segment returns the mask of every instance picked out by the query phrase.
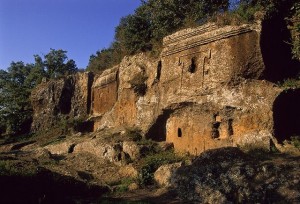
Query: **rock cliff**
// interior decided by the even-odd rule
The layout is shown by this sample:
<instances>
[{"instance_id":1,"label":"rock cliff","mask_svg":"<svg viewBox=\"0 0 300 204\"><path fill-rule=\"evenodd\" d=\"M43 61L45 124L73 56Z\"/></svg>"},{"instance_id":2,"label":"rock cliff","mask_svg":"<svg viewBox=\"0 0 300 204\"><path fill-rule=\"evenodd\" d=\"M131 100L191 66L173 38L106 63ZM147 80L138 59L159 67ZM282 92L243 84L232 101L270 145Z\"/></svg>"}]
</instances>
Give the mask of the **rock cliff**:
<instances>
[{"instance_id":1,"label":"rock cliff","mask_svg":"<svg viewBox=\"0 0 300 204\"><path fill-rule=\"evenodd\" d=\"M33 132L34 131L52 128L56 124L61 120L71 118L76 118L85 117L90 114L91 102L91 98L90 87L93 81L93 73L77 73L77 74L68 76L68 77L41 83L32 91L31 96L31 101L34 111L32 127Z\"/></svg>"},{"instance_id":2,"label":"rock cliff","mask_svg":"<svg viewBox=\"0 0 300 204\"><path fill-rule=\"evenodd\" d=\"M257 146L269 149L271 143L281 142L293 135L300 133L299 123L297 119L300 111L296 104L300 103L299 90L284 90L268 80L270 71L265 58L262 46L266 39L262 38L263 26L258 22L250 25L232 26L220 26L211 23L195 28L180 31L164 38L162 52L159 58L153 59L144 53L124 58L120 64L95 76L90 73L81 73L61 79L40 84L32 93L32 101L34 112L32 130L48 129L55 125L60 118L76 118L83 117L94 122L94 131L106 128L116 128L120 127L140 130L145 137L157 141L165 141L173 143L176 151L197 155L206 150L220 147L233 146ZM295 101L287 106L287 101Z\"/></svg>"}]
</instances>

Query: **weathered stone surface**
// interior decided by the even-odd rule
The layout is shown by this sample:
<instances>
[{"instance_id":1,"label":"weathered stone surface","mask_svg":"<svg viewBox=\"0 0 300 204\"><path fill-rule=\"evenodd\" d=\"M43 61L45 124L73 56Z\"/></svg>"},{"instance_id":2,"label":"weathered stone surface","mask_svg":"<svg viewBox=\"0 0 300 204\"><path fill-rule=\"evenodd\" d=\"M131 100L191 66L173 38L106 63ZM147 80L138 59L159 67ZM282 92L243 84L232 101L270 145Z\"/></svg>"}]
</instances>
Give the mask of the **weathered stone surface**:
<instances>
[{"instance_id":1,"label":"weathered stone surface","mask_svg":"<svg viewBox=\"0 0 300 204\"><path fill-rule=\"evenodd\" d=\"M75 146L75 144L74 143L70 141L65 141L67 142L61 142L57 144L52 144L45 147L45 149L49 151L52 154L60 155L67 154L72 152Z\"/></svg>"},{"instance_id":2,"label":"weathered stone surface","mask_svg":"<svg viewBox=\"0 0 300 204\"><path fill-rule=\"evenodd\" d=\"M31 93L31 100L34 112L33 118L32 131L45 130L50 128L56 124L61 120L67 117L72 118L86 117L90 111L90 90L91 84L93 80L93 75L90 73L84 72L86 73L79 73L62 78L57 80L53 80L39 84Z\"/></svg>"},{"instance_id":3,"label":"weathered stone surface","mask_svg":"<svg viewBox=\"0 0 300 204\"><path fill-rule=\"evenodd\" d=\"M164 165L158 168L154 174L154 178L157 183L161 186L166 187L170 187L173 183L174 185L174 177L176 174L177 169L183 165L180 163L173 163L175 164L170 164Z\"/></svg>"},{"instance_id":4,"label":"weathered stone surface","mask_svg":"<svg viewBox=\"0 0 300 204\"><path fill-rule=\"evenodd\" d=\"M129 185L128 188L129 191L133 191L139 189L139 185L137 183L133 183Z\"/></svg>"},{"instance_id":5,"label":"weathered stone surface","mask_svg":"<svg viewBox=\"0 0 300 204\"><path fill-rule=\"evenodd\" d=\"M127 166L122 166L119 171L118 173L119 173L121 177L128 178L128 177L131 178L137 178L138 176L138 172L136 168L135 168L131 165L125 165Z\"/></svg>"},{"instance_id":6,"label":"weathered stone surface","mask_svg":"<svg viewBox=\"0 0 300 204\"><path fill-rule=\"evenodd\" d=\"M191 166L181 166L174 175L174 185L172 186L183 200L183 201L195 203L229 203L233 202L244 203L252 203L277 202L280 200L284 200L289 203L297 203L300 197L298 185L299 187L299 171L296 170L299 166L297 159L292 162L293 159L279 162L275 161L265 162L262 158L252 157L248 154L246 154L237 148L228 147L230 148L224 148L212 150L203 153L198 157L194 161ZM287 171L292 173L286 173Z\"/></svg>"},{"instance_id":7,"label":"weathered stone surface","mask_svg":"<svg viewBox=\"0 0 300 204\"><path fill-rule=\"evenodd\" d=\"M106 140L98 137L99 138L92 138L83 140L75 145L72 146L72 153L89 153L94 155L98 157L99 158L112 162L117 165L122 166L126 165L134 159L136 159L139 154L139 152L132 151L131 147L136 147L137 149L137 145L129 142L125 142L125 152L124 150L123 143ZM61 150L63 149L62 147Z\"/></svg>"},{"instance_id":8,"label":"weathered stone surface","mask_svg":"<svg viewBox=\"0 0 300 204\"><path fill-rule=\"evenodd\" d=\"M116 81L110 83L110 86L116 86L112 84L117 84L117 93L112 93L110 89L110 97L106 100L113 102L103 103L98 105L105 108L108 104L112 104L102 117L97 119L95 123L95 130L110 127L116 127L120 126L125 127L135 127L146 131L153 122L155 118L155 114L153 114L157 109L158 102L152 94L148 94L148 92L156 94L155 90L151 89L152 84L154 84L156 71L156 61L142 53L131 57L125 57L119 65L117 71L115 67L107 71L100 76L100 78L108 73L117 73ZM142 96L135 92L134 84L136 80L139 80L143 77L146 90L146 94ZM113 94L117 94L117 100L114 100L116 96ZM98 82L95 82L95 87L96 85Z\"/></svg>"},{"instance_id":9,"label":"weathered stone surface","mask_svg":"<svg viewBox=\"0 0 300 204\"><path fill-rule=\"evenodd\" d=\"M249 78L256 79L262 76L265 67L264 66L260 48L260 25L227 26L220 28L213 24L209 24L194 30L184 30L167 37L164 40L164 48L162 52L162 60L161 83L166 86L164 88L165 97L172 93L176 93L179 95L184 95L188 94L193 96L197 94L206 94L210 90L215 89L229 83L236 83L242 79Z\"/></svg>"},{"instance_id":10,"label":"weathered stone surface","mask_svg":"<svg viewBox=\"0 0 300 204\"><path fill-rule=\"evenodd\" d=\"M135 142L129 141L124 141L122 147L123 147L123 151L129 155L132 160L134 160L139 159L141 155L140 154L140 148Z\"/></svg>"},{"instance_id":11,"label":"weathered stone surface","mask_svg":"<svg viewBox=\"0 0 300 204\"><path fill-rule=\"evenodd\" d=\"M118 99L118 67L114 67L116 68L109 69L104 71L100 76L96 78L93 84L92 91L92 101L91 99L92 105L92 114L95 115L100 115L105 113L112 109L112 108Z\"/></svg>"},{"instance_id":12,"label":"weathered stone surface","mask_svg":"<svg viewBox=\"0 0 300 204\"><path fill-rule=\"evenodd\" d=\"M176 152L186 152L197 155L206 150L220 147L235 146L245 146L256 143L260 147L268 148L274 137L280 142L295 134L300 134L300 125L296 116L300 114L300 109L296 104L300 103L299 90L285 91L273 83L265 80L270 78L270 70L266 70L265 58L262 45L267 38L263 38L264 23L259 22L237 26L219 26L211 23L195 28L182 30L164 38L162 52L159 58L154 59L143 53L124 58L120 64L103 72L100 76L96 76L91 91L88 74L76 75L65 80L51 81L41 85L32 93L33 105L35 112L33 129L48 127L62 116L75 116L90 113L90 117L94 122L94 130L117 127L138 129L148 138L158 141L165 141L173 144ZM89 141L84 148L103 156L114 151L109 149L103 151L96 148L97 144ZM73 100L80 100L80 97L73 97L73 92L82 97L87 104L77 105ZM288 110L288 114L284 114L282 107L289 106L287 101L295 101ZM129 150L125 144L125 153L134 158L139 155ZM76 84L76 90L68 84ZM65 103L70 97L72 103ZM267 78L264 73L269 73ZM286 127L291 131L285 131ZM289 123L284 121L294 121Z\"/></svg>"},{"instance_id":13,"label":"weathered stone surface","mask_svg":"<svg viewBox=\"0 0 300 204\"><path fill-rule=\"evenodd\" d=\"M106 159L112 162L118 161L118 155L121 151L121 149L119 146L115 146L105 143L101 140L97 139L91 139L86 141L85 141L76 145L73 152L75 153L79 153L86 152L90 153L96 156L101 158Z\"/></svg>"},{"instance_id":14,"label":"weathered stone surface","mask_svg":"<svg viewBox=\"0 0 300 204\"><path fill-rule=\"evenodd\" d=\"M203 104L192 103L176 110L171 114L166 123L166 141L173 142L176 150L189 152L196 155L208 149L229 146L242 146L251 143L256 144L258 141L260 146L269 147L273 131L273 104L277 96L282 90L276 87L271 83L263 81L246 81L235 88L225 87L210 95L202 97Z\"/></svg>"}]
</instances>

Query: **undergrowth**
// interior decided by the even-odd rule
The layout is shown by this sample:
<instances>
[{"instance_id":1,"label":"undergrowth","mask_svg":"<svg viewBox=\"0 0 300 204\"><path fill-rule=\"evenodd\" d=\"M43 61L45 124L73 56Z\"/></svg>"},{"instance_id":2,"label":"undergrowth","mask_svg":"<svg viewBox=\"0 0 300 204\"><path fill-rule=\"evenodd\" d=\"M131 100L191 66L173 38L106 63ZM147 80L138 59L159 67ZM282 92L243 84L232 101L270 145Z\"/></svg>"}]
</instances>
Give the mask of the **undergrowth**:
<instances>
[{"instance_id":1,"label":"undergrowth","mask_svg":"<svg viewBox=\"0 0 300 204\"><path fill-rule=\"evenodd\" d=\"M290 79L286 79L282 82L279 82L278 85L283 88L287 89L292 88L299 88L300 86L300 80L297 78L288 78Z\"/></svg>"},{"instance_id":2,"label":"undergrowth","mask_svg":"<svg viewBox=\"0 0 300 204\"><path fill-rule=\"evenodd\" d=\"M291 138L291 142L296 148L300 149L300 136L292 136Z\"/></svg>"},{"instance_id":3,"label":"undergrowth","mask_svg":"<svg viewBox=\"0 0 300 204\"><path fill-rule=\"evenodd\" d=\"M36 173L36 169L31 167L30 165L27 165L18 161L12 160L0 160L0 176L27 176L25 177L34 176Z\"/></svg>"}]
</instances>

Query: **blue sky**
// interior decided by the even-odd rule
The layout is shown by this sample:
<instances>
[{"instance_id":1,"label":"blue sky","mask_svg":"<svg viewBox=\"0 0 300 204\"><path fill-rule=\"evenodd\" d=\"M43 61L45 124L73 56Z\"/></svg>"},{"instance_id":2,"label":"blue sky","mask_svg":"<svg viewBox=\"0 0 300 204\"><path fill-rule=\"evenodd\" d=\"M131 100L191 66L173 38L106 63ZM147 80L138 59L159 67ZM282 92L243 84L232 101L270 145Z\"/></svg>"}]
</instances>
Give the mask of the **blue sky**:
<instances>
[{"instance_id":1,"label":"blue sky","mask_svg":"<svg viewBox=\"0 0 300 204\"><path fill-rule=\"evenodd\" d=\"M113 40L115 27L118 25L120 18L132 13L140 4L140 0L0 0L0 69L6 69L12 61L22 61L26 63L30 63L34 62L33 54L41 55L46 54L50 51L50 48L66 50L69 58L74 60L79 68L86 68L90 55L103 48L108 47Z\"/></svg>"}]
</instances>

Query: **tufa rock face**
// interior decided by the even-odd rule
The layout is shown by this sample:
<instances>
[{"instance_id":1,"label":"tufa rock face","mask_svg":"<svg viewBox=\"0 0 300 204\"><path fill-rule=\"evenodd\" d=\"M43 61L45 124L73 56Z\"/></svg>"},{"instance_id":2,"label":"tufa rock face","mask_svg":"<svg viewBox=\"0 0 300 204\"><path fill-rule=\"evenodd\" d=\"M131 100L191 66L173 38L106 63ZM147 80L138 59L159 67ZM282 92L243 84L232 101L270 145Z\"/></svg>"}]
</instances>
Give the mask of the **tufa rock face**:
<instances>
[{"instance_id":1,"label":"tufa rock face","mask_svg":"<svg viewBox=\"0 0 300 204\"><path fill-rule=\"evenodd\" d=\"M195 28L180 31L164 38L163 43L163 49L159 59L152 59L144 53L129 57L125 57L119 65L105 71L100 75L94 77L93 85L91 85L92 76L88 73L71 76L64 80L51 81L40 85L32 92L32 99L34 110L33 130L51 126L62 116L75 117L89 114L94 121L94 130L113 127L132 128L138 129L148 138L158 141L165 141L173 144L176 151L197 155L206 150L220 147L235 146L247 146L254 144L264 148L270 148L270 141L276 137L280 143L294 134L300 134L300 125L297 119L300 111L297 105L300 98L297 90L285 91L265 79L265 73L272 73L266 67L261 45L264 44L262 36L263 26L258 22L250 25L219 27L214 24L208 24ZM287 101L295 101L289 109ZM281 111L287 107L288 113ZM289 124L285 121L294 121ZM285 127L289 127L287 133Z\"/></svg>"},{"instance_id":2,"label":"tufa rock face","mask_svg":"<svg viewBox=\"0 0 300 204\"><path fill-rule=\"evenodd\" d=\"M93 75L90 73L79 73L56 80L52 80L48 82L44 82L39 85L32 91L31 96L31 100L34 112L33 119L32 130L35 131L40 130L44 130L50 128L56 124L59 120L69 118L74 118L85 117L89 114L91 106L90 99L90 88L92 84L93 80Z\"/></svg>"}]
</instances>

